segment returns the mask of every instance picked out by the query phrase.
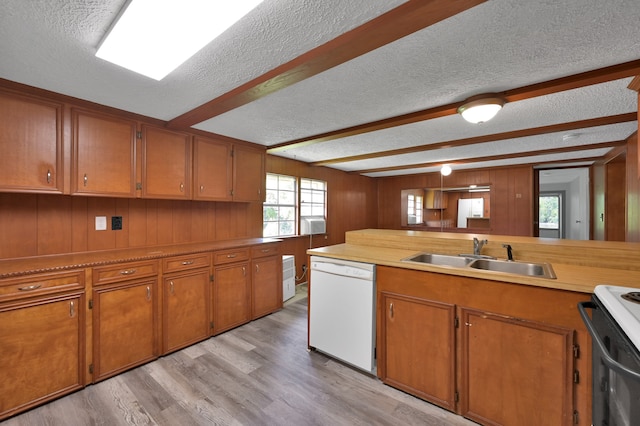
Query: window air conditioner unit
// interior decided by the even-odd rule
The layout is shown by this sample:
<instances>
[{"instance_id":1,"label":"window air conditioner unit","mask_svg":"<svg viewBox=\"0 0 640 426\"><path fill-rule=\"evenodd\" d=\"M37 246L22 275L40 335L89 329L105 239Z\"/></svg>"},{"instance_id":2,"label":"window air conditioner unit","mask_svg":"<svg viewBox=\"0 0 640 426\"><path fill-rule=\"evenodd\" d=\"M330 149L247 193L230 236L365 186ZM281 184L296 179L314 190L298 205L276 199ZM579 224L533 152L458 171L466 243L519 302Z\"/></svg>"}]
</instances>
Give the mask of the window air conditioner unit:
<instances>
[{"instance_id":1,"label":"window air conditioner unit","mask_svg":"<svg viewBox=\"0 0 640 426\"><path fill-rule=\"evenodd\" d=\"M305 235L326 234L326 220L322 217L302 217L300 226L301 230L301 235Z\"/></svg>"}]
</instances>

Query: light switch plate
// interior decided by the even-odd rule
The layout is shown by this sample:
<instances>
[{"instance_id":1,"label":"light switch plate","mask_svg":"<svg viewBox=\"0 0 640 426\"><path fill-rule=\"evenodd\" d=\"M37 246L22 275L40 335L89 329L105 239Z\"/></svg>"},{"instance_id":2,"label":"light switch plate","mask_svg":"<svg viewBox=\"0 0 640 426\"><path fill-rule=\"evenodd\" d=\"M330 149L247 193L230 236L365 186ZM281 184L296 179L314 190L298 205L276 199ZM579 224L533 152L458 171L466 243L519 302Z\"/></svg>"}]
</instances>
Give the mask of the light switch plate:
<instances>
[{"instance_id":1,"label":"light switch plate","mask_svg":"<svg viewBox=\"0 0 640 426\"><path fill-rule=\"evenodd\" d=\"M96 231L107 230L107 217L105 216L96 216L95 219L95 229Z\"/></svg>"}]
</instances>

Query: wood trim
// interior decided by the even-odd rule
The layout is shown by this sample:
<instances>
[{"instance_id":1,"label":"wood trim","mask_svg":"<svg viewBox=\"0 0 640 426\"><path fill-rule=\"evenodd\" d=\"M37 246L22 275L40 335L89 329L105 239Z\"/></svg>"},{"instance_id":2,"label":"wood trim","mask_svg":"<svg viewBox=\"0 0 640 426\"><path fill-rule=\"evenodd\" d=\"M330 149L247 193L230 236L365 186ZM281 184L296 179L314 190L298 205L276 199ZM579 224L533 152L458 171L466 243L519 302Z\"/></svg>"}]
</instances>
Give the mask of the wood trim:
<instances>
[{"instance_id":1,"label":"wood trim","mask_svg":"<svg viewBox=\"0 0 640 426\"><path fill-rule=\"evenodd\" d=\"M618 141L606 142L587 145L576 146L556 148L514 153L510 154L503 154L480 157L471 157L454 161L446 163L452 166L461 164L517 158L571 152L596 149L618 147L626 144L626 140L620 140ZM383 168L360 170L357 173L369 173L429 167L442 165L442 161L425 163L415 164L406 164L399 166L395 166Z\"/></svg>"},{"instance_id":2,"label":"wood trim","mask_svg":"<svg viewBox=\"0 0 640 426\"><path fill-rule=\"evenodd\" d=\"M606 82L637 75L640 71L640 60L629 62L536 84L497 93L496 95L503 97L507 102L513 102L564 91L577 88ZM271 146L267 152L272 153L278 152L288 149L300 147L384 129L413 123L455 114L463 101L411 113L334 131L278 144Z\"/></svg>"},{"instance_id":3,"label":"wood trim","mask_svg":"<svg viewBox=\"0 0 640 426\"><path fill-rule=\"evenodd\" d=\"M537 135L580 129L584 128L623 123L637 120L637 113L626 113L617 115L577 121L506 132L501 133L447 141L436 143L379 152L347 157L337 158L311 163L312 166L324 166L337 163L341 163L397 155L440 149L449 148L480 143L519 138Z\"/></svg>"},{"instance_id":4,"label":"wood trim","mask_svg":"<svg viewBox=\"0 0 640 426\"><path fill-rule=\"evenodd\" d=\"M464 11L487 0L411 0L398 7L317 47L302 55L206 103L171 120L167 126L173 128L186 128L244 105L323 72L406 36Z\"/></svg>"},{"instance_id":5,"label":"wood trim","mask_svg":"<svg viewBox=\"0 0 640 426\"><path fill-rule=\"evenodd\" d=\"M637 75L628 86L628 88L635 91L640 92L640 75Z\"/></svg>"}]
</instances>

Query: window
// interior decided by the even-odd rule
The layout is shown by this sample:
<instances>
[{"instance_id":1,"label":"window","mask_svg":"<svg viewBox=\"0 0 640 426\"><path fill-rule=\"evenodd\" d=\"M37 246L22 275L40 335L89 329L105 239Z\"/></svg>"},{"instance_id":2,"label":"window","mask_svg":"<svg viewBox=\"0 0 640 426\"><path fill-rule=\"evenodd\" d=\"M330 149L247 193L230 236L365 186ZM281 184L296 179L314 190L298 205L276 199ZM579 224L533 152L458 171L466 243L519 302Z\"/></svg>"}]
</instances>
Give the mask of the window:
<instances>
[{"instance_id":1,"label":"window","mask_svg":"<svg viewBox=\"0 0 640 426\"><path fill-rule=\"evenodd\" d=\"M560 194L544 194L539 197L539 229L560 230L560 219L561 201Z\"/></svg>"},{"instance_id":2,"label":"window","mask_svg":"<svg viewBox=\"0 0 640 426\"><path fill-rule=\"evenodd\" d=\"M423 218L422 216L423 212L422 208L423 204L423 196L419 195L409 194L407 198L407 224L419 224L423 223Z\"/></svg>"},{"instance_id":3,"label":"window","mask_svg":"<svg viewBox=\"0 0 640 426\"><path fill-rule=\"evenodd\" d=\"M266 200L263 206L263 237L270 237L296 235L296 211L297 205L296 201L297 190L295 177L273 174L267 174L266 185Z\"/></svg>"},{"instance_id":4,"label":"window","mask_svg":"<svg viewBox=\"0 0 640 426\"><path fill-rule=\"evenodd\" d=\"M326 208L326 182L317 180L302 178L300 182L300 217L318 217L325 218Z\"/></svg>"},{"instance_id":5,"label":"window","mask_svg":"<svg viewBox=\"0 0 640 426\"><path fill-rule=\"evenodd\" d=\"M271 237L290 236L297 235L298 225L300 217L326 218L327 182L319 180L267 173L266 184L266 200L263 206L263 237Z\"/></svg>"}]
</instances>

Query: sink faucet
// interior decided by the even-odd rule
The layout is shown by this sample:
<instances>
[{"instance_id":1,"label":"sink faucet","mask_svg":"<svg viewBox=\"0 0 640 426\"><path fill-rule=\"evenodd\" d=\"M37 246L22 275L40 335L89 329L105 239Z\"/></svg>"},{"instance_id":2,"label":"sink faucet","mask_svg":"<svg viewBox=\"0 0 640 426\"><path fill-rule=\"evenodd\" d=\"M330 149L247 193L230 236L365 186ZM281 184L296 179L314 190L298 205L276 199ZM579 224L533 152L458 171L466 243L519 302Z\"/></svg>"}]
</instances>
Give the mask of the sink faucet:
<instances>
[{"instance_id":1,"label":"sink faucet","mask_svg":"<svg viewBox=\"0 0 640 426\"><path fill-rule=\"evenodd\" d=\"M473 238L474 248L474 255L478 256L480 253L483 246L488 243L488 240L487 239L481 240L477 240L479 239L475 237Z\"/></svg>"},{"instance_id":2,"label":"sink faucet","mask_svg":"<svg viewBox=\"0 0 640 426\"><path fill-rule=\"evenodd\" d=\"M507 260L510 261L514 261L512 252L512 248L511 245L507 244L502 244L503 248L506 248L507 252Z\"/></svg>"}]
</instances>

